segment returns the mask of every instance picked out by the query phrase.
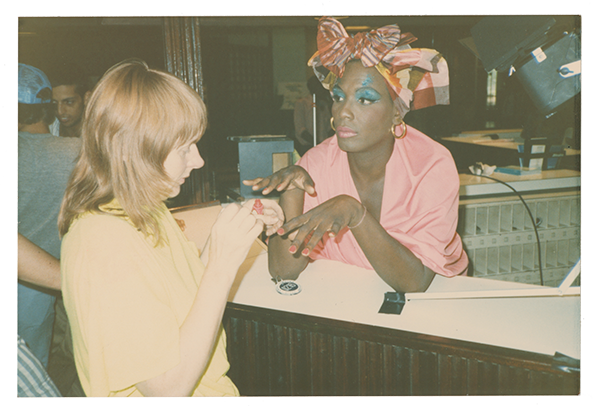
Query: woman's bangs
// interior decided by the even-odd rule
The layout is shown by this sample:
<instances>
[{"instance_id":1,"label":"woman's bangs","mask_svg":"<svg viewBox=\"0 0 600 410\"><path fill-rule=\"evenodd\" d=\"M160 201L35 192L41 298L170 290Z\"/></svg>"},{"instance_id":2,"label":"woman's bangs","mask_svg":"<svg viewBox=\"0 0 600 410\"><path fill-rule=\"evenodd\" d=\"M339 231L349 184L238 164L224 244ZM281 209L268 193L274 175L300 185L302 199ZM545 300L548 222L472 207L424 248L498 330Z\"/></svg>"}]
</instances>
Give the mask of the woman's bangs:
<instances>
[{"instance_id":1,"label":"woman's bangs","mask_svg":"<svg viewBox=\"0 0 600 410\"><path fill-rule=\"evenodd\" d=\"M178 131L176 145L180 146L198 142L201 136L205 133L207 120L204 105L198 97L191 94L191 90L188 91L187 95L182 95L179 106L175 111L176 113L172 118L176 124L173 124Z\"/></svg>"}]
</instances>

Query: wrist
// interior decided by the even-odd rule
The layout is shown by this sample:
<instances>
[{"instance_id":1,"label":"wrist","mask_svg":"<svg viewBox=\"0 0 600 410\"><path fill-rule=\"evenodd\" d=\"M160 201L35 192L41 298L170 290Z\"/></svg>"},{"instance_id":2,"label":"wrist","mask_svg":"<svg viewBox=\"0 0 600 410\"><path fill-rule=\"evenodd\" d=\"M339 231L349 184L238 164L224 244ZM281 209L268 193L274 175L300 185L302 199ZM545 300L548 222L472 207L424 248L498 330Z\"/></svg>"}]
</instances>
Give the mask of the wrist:
<instances>
[{"instance_id":1,"label":"wrist","mask_svg":"<svg viewBox=\"0 0 600 410\"><path fill-rule=\"evenodd\" d=\"M359 201L361 208L359 212L357 217L353 218L348 225L349 230L350 229L354 229L361 225L365 218L367 211L366 207L361 203Z\"/></svg>"},{"instance_id":2,"label":"wrist","mask_svg":"<svg viewBox=\"0 0 600 410\"><path fill-rule=\"evenodd\" d=\"M212 263L209 262L206 266L203 276L203 280L206 279L213 281L214 284L218 286L222 286L226 287L231 286L234 280L237 273L238 269L234 267L230 264Z\"/></svg>"}]
</instances>

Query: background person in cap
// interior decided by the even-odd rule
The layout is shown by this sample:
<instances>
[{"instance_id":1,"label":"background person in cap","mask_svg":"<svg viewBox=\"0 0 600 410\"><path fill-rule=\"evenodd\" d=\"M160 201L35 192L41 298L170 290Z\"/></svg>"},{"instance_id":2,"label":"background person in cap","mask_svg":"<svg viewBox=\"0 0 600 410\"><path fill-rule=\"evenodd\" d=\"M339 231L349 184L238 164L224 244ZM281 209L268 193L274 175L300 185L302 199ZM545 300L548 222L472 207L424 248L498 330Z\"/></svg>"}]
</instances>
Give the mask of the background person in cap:
<instances>
[{"instance_id":1,"label":"background person in cap","mask_svg":"<svg viewBox=\"0 0 600 410\"><path fill-rule=\"evenodd\" d=\"M324 87L330 91L333 99L331 125L336 135L308 151L295 166L263 180L246 181L267 193L273 189L284 190L280 200L287 222L269 242L269 267L272 275L294 280L305 268L311 259L332 259L374 270L387 283L398 292L417 292L426 290L436 274L450 277L466 272L468 260L456 229L458 218L459 179L454 160L446 148L404 122L403 118L408 111L438 104L448 104L448 66L437 50L413 49L408 44L417 39L393 25L350 37L336 19L325 17L319 20L317 42L318 50L309 62Z\"/></svg>"},{"instance_id":2,"label":"background person in cap","mask_svg":"<svg viewBox=\"0 0 600 410\"><path fill-rule=\"evenodd\" d=\"M51 102L52 92L49 80L41 70L25 64L18 65L18 232L34 244L38 246L57 260L60 256L60 241L57 225L58 214L63 195L81 145L79 138L63 138L51 135L48 127L54 120L54 108ZM33 284L20 280L18 286L18 332L42 364L47 367L54 317L55 294Z\"/></svg>"}]
</instances>

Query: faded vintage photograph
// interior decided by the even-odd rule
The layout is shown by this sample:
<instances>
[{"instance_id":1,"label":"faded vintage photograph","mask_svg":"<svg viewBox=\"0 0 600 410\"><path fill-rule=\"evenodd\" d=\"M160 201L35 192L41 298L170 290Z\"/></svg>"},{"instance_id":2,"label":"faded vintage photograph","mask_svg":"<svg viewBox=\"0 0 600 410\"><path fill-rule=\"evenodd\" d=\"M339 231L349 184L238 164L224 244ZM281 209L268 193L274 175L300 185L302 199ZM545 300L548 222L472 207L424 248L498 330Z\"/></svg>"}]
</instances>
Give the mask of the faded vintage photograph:
<instances>
[{"instance_id":1,"label":"faded vintage photograph","mask_svg":"<svg viewBox=\"0 0 600 410\"><path fill-rule=\"evenodd\" d=\"M258 397L262 398L351 397L581 396L582 327L581 292L582 15L549 13L473 14L402 14L401 7L380 14L138 15L18 16L18 291L15 296L18 336L17 397Z\"/></svg>"}]
</instances>

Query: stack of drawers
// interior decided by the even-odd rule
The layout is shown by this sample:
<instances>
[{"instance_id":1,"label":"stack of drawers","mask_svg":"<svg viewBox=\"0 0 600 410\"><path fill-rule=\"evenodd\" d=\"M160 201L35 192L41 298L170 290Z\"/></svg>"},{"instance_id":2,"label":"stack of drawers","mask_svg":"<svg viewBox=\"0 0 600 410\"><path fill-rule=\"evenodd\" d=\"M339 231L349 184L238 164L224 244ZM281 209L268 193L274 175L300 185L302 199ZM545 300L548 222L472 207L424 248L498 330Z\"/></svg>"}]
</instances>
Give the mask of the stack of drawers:
<instances>
[{"instance_id":1,"label":"stack of drawers","mask_svg":"<svg viewBox=\"0 0 600 410\"><path fill-rule=\"evenodd\" d=\"M460 201L458 231L462 238L464 247L470 259L470 274L477 277L534 284L540 284L537 242L532 221L523 203L515 196L501 198L464 200ZM524 196L525 201L530 209L536 224L540 240L543 277L545 286L555 286L560 283L580 257L580 238L581 204L579 192L567 192Z\"/></svg>"}]
</instances>

